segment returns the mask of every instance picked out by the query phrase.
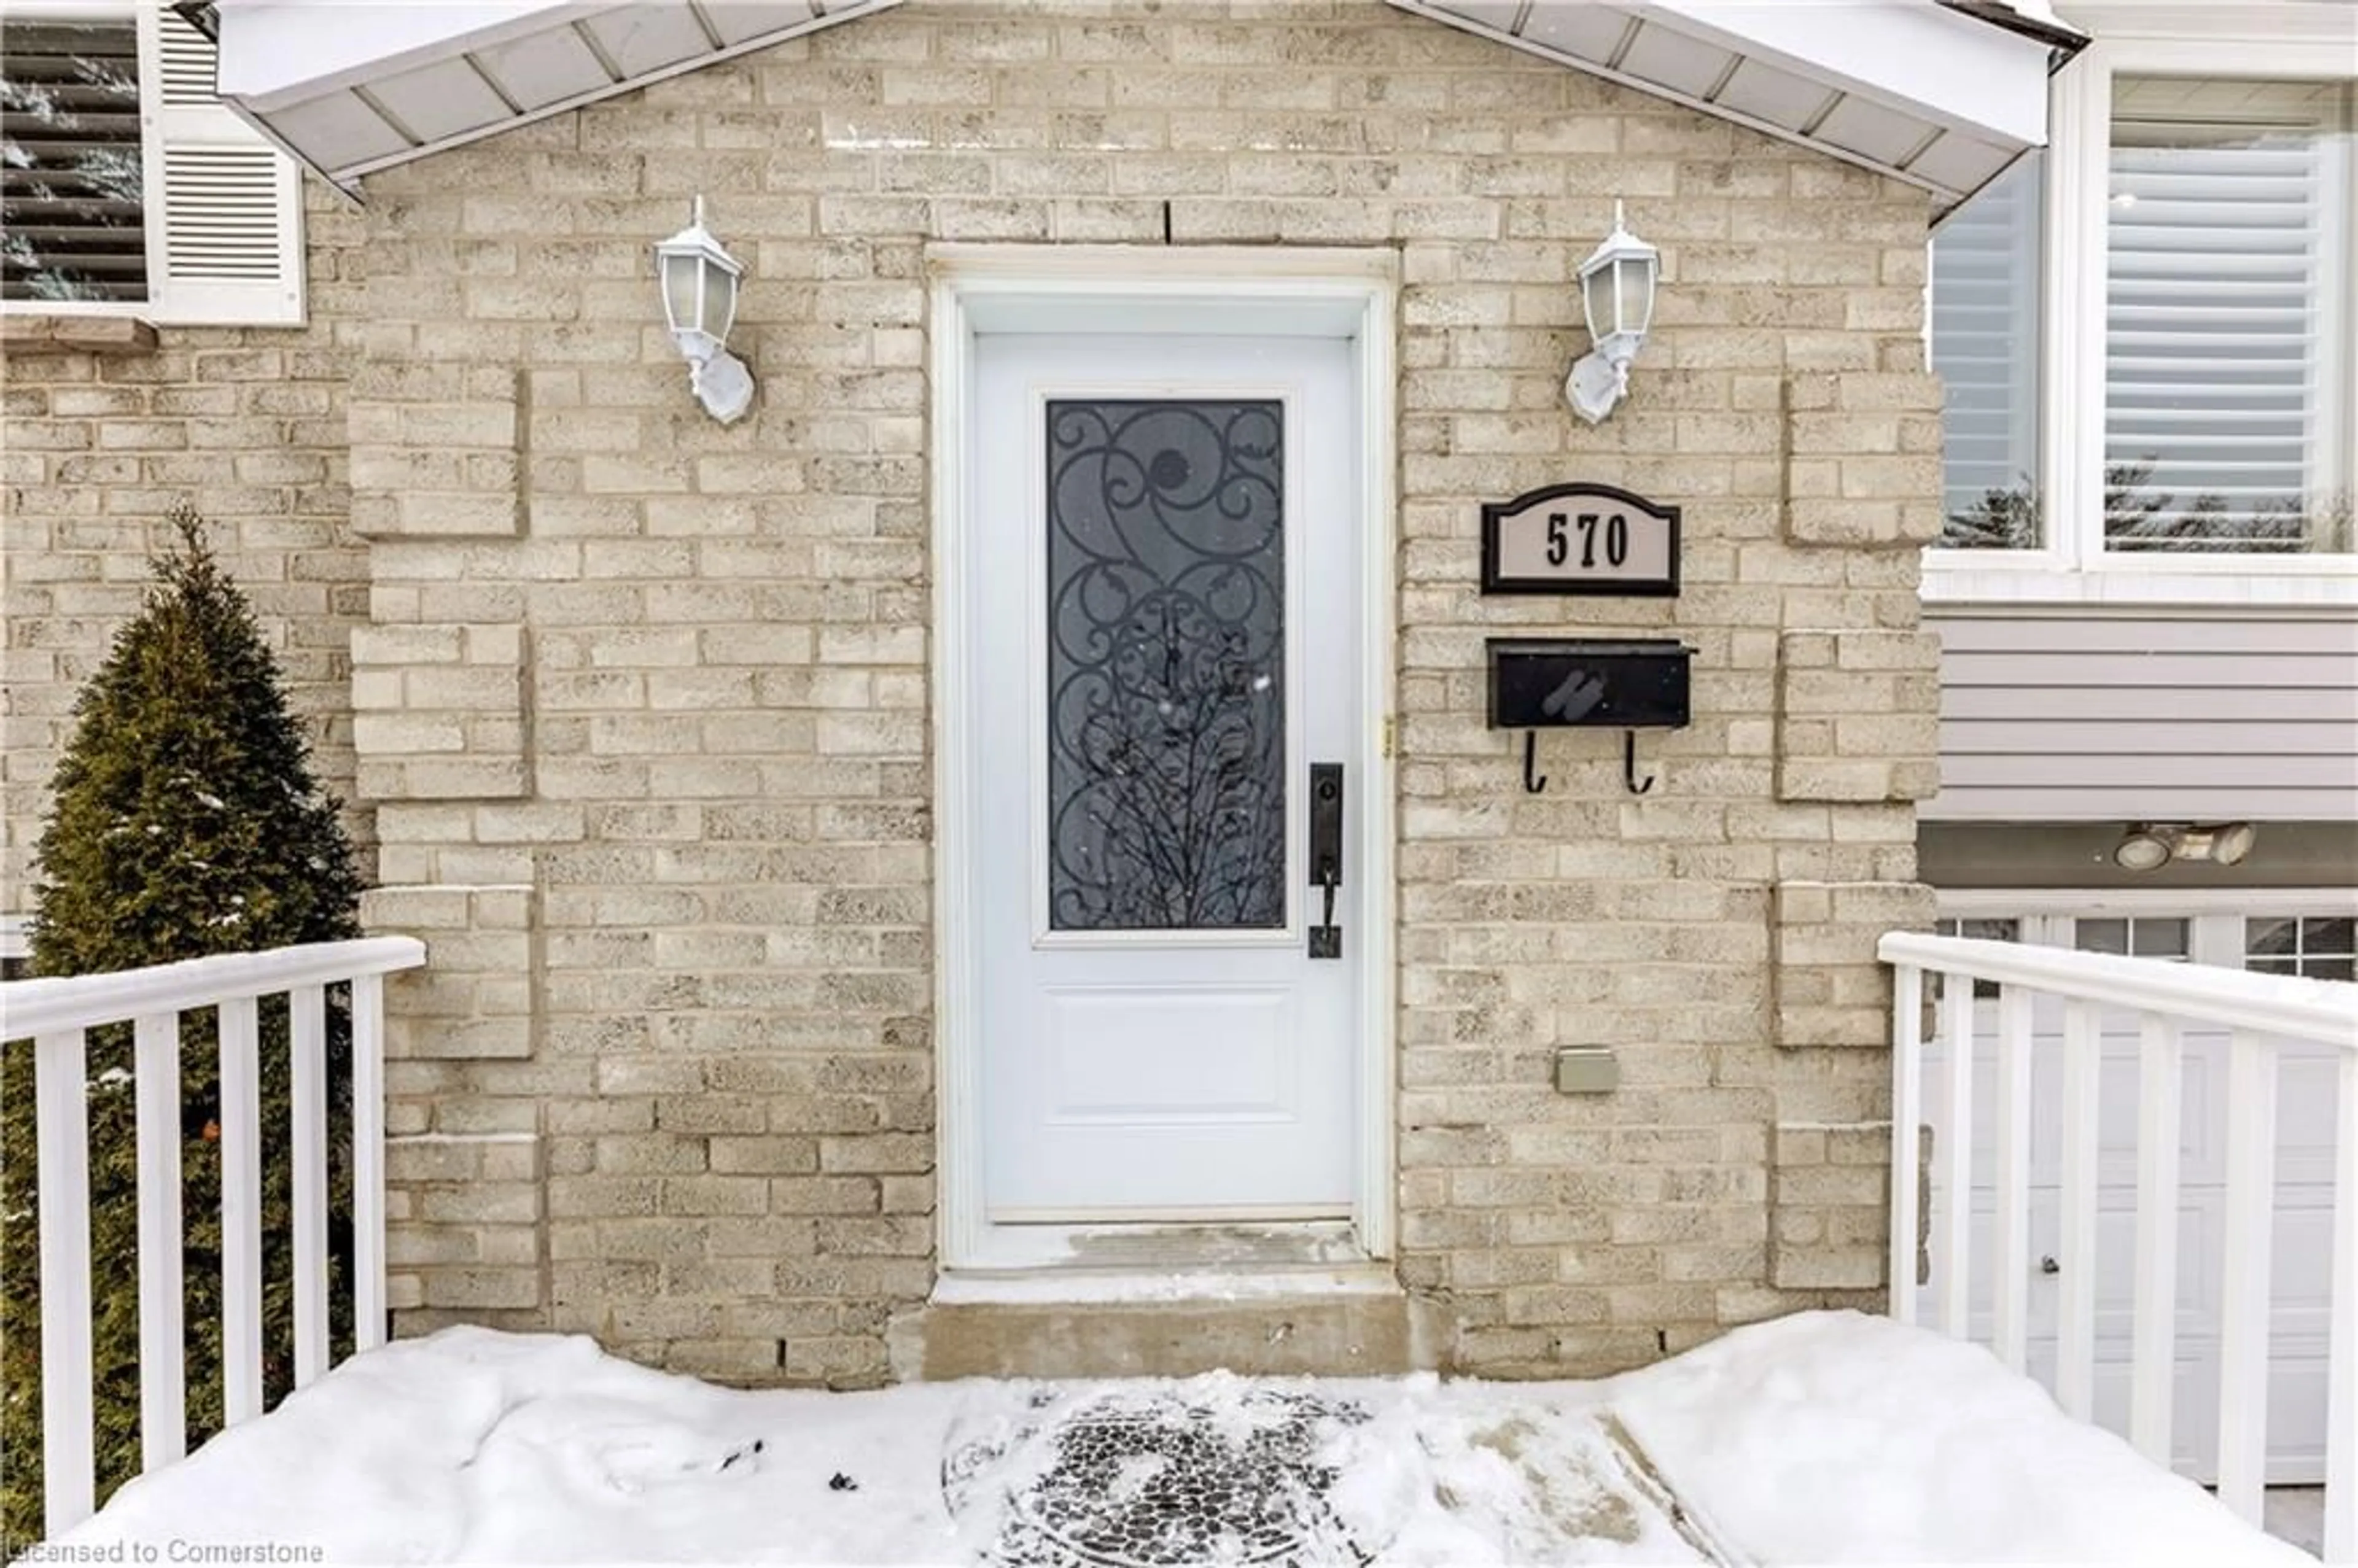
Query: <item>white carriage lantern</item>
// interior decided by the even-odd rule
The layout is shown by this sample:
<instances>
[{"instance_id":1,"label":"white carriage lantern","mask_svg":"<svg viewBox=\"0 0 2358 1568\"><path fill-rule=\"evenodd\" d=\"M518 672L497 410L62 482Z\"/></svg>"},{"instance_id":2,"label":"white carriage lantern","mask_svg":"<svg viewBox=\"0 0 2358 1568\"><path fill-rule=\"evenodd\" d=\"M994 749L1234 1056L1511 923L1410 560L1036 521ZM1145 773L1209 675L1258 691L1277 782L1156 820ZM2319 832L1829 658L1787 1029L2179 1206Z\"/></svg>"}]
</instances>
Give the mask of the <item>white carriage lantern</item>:
<instances>
[{"instance_id":1,"label":"white carriage lantern","mask_svg":"<svg viewBox=\"0 0 2358 1568\"><path fill-rule=\"evenodd\" d=\"M1574 364L1566 381L1565 393L1574 410L1591 424L1601 422L1627 393L1628 369L1650 327L1660 266L1659 250L1632 234L1626 227L1620 204L1617 202L1614 230L1580 266L1578 274L1587 326L1593 341L1592 351Z\"/></svg>"},{"instance_id":2,"label":"white carriage lantern","mask_svg":"<svg viewBox=\"0 0 2358 1568\"><path fill-rule=\"evenodd\" d=\"M732 257L706 226L703 198L694 199L690 225L654 247L667 325L677 348L689 365L692 390L708 413L724 424L732 423L748 410L754 391L749 368L725 348L736 310L743 265Z\"/></svg>"}]
</instances>

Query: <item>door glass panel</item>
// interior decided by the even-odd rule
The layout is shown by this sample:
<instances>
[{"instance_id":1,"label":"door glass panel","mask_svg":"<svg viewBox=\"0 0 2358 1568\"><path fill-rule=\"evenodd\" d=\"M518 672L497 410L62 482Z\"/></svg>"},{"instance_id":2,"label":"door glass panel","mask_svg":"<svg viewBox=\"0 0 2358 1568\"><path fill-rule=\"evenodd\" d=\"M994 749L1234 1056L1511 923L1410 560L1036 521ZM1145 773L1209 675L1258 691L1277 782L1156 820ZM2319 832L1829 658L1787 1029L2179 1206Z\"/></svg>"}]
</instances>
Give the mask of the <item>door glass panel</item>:
<instances>
[{"instance_id":1,"label":"door glass panel","mask_svg":"<svg viewBox=\"0 0 2358 1568\"><path fill-rule=\"evenodd\" d=\"M2016 942L2020 940L2020 921L2013 918L1991 918L1962 919L1950 918L1936 920L1935 928L1937 935L1976 940ZM1997 998L2002 990L1998 981L1977 979L1973 984L1976 998Z\"/></svg>"},{"instance_id":2,"label":"door glass panel","mask_svg":"<svg viewBox=\"0 0 2358 1568\"><path fill-rule=\"evenodd\" d=\"M2123 918L2080 918L2074 922L2074 945L2080 951L2182 960L2190 955L2189 922L2183 917L2130 917Z\"/></svg>"},{"instance_id":3,"label":"door glass panel","mask_svg":"<svg viewBox=\"0 0 2358 1568\"><path fill-rule=\"evenodd\" d=\"M2358 920L2331 917L2253 917L2245 919L2246 968L2262 972L2349 981L2358 970Z\"/></svg>"},{"instance_id":4,"label":"door glass panel","mask_svg":"<svg viewBox=\"0 0 2358 1568\"><path fill-rule=\"evenodd\" d=\"M1275 928L1286 923L1286 751L1282 406L1276 400L1055 399L1047 403L1047 839L1050 928L1060 931Z\"/></svg>"}]
</instances>

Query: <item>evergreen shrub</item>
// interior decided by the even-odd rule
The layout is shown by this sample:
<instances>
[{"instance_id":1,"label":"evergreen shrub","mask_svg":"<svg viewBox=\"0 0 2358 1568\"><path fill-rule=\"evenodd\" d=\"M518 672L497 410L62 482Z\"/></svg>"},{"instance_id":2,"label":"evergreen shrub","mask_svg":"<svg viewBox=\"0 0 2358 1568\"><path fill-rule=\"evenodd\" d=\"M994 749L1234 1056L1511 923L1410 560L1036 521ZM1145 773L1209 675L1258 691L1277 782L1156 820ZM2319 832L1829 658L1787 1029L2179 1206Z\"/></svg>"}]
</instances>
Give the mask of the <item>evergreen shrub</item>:
<instances>
[{"instance_id":1,"label":"evergreen shrub","mask_svg":"<svg viewBox=\"0 0 2358 1568\"><path fill-rule=\"evenodd\" d=\"M322 792L251 607L208 547L202 520L185 505L172 513L173 544L154 560L143 605L79 693L39 842L30 969L38 977L91 974L218 954L357 937L360 878L333 800ZM139 1469L135 1145L130 1030L125 1025L89 1034L90 1168L97 1467L101 1499ZM30 1043L16 1043L0 1066L0 1543L13 1550L40 1537L42 1507L35 1100ZM182 1015L180 1057L188 1442L192 1448L222 1426L219 1056L211 1011ZM266 1397L275 1400L291 1383L291 1189L287 1006L276 998L262 1004L261 1110L264 1155L264 1336ZM330 1295L339 1346L350 1343L349 1026L340 992L330 992Z\"/></svg>"}]
</instances>

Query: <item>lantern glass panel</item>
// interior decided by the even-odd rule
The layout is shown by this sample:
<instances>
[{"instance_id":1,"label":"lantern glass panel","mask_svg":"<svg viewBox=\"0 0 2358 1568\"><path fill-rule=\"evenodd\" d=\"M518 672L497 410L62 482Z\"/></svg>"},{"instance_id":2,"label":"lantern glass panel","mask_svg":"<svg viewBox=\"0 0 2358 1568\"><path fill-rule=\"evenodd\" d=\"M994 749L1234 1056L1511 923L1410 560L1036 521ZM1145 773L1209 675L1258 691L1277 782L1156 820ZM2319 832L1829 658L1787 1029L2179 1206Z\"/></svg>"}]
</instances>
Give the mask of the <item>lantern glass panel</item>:
<instances>
[{"instance_id":1,"label":"lantern glass panel","mask_svg":"<svg viewBox=\"0 0 2358 1568\"><path fill-rule=\"evenodd\" d=\"M675 331L700 330L700 277L703 264L697 256L674 253L663 255L661 263L665 304L669 327Z\"/></svg>"},{"instance_id":2,"label":"lantern glass panel","mask_svg":"<svg viewBox=\"0 0 2358 1568\"><path fill-rule=\"evenodd\" d=\"M1617 268L1609 263L1588 274L1584 280L1585 301L1591 337L1598 341L1618 330Z\"/></svg>"},{"instance_id":3,"label":"lantern glass panel","mask_svg":"<svg viewBox=\"0 0 2358 1568\"><path fill-rule=\"evenodd\" d=\"M1626 332L1644 332L1649 330L1653 291L1651 285L1653 267L1651 257L1624 257L1616 263L1614 269L1618 276L1617 291L1617 330Z\"/></svg>"},{"instance_id":4,"label":"lantern glass panel","mask_svg":"<svg viewBox=\"0 0 2358 1568\"><path fill-rule=\"evenodd\" d=\"M702 264L708 293L704 328L718 341L726 341L732 325L737 296L737 278L728 268L707 262Z\"/></svg>"}]
</instances>

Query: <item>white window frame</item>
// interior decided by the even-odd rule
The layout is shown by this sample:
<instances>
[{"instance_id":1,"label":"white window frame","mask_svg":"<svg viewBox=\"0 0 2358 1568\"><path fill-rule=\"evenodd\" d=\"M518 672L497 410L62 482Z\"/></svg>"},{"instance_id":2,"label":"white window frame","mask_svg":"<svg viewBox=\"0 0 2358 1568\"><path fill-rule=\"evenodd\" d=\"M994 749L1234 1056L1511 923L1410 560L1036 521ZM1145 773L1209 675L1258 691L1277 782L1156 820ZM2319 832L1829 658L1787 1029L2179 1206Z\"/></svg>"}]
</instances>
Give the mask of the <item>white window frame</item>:
<instances>
[{"instance_id":1,"label":"white window frame","mask_svg":"<svg viewBox=\"0 0 2358 1568\"><path fill-rule=\"evenodd\" d=\"M2358 896L2344 888L2244 888L2069 890L1935 890L1937 919L2017 920L2023 944L2070 946L2076 920L2106 918L2184 919L2189 922L2188 962L2240 969L2246 967L2246 922L2275 917L2340 918L2358 914Z\"/></svg>"},{"instance_id":2,"label":"white window frame","mask_svg":"<svg viewBox=\"0 0 2358 1568\"><path fill-rule=\"evenodd\" d=\"M2109 160L2114 80L2121 74L2348 81L2358 74L2330 70L2331 60L2350 56L2351 13L2341 6L2227 5L2196 10L2107 1L2068 7L2096 38L2052 83L2043 208L2045 232L2039 346L2042 439L2036 462L2047 536L2040 549L1927 549L1921 596L1934 603L2199 604L2358 607L2358 554L2276 555L2116 552L2104 549L2103 515ZM2335 483L2358 483L2358 399L2348 345L2329 343L2338 391L2333 416L2343 436ZM2358 231L2358 157L2352 157L2349 224ZM2358 232L2339 236L2345 254L2358 255ZM2358 299L2340 331L2358 331Z\"/></svg>"},{"instance_id":3,"label":"white window frame","mask_svg":"<svg viewBox=\"0 0 2358 1568\"><path fill-rule=\"evenodd\" d=\"M136 30L140 96L143 231L148 292L145 300L0 300L0 315L42 318L70 317L132 318L159 326L300 327L306 324L308 297L300 166L276 148L276 207L281 218L281 272L265 302L253 287L184 280L175 285L169 271L166 146L218 143L234 113L231 109L168 104L165 101L161 0L6 0L13 19L57 21L134 21Z\"/></svg>"}]
</instances>

